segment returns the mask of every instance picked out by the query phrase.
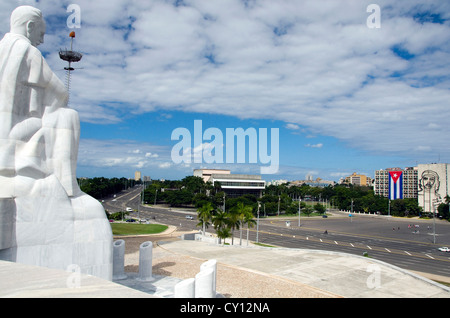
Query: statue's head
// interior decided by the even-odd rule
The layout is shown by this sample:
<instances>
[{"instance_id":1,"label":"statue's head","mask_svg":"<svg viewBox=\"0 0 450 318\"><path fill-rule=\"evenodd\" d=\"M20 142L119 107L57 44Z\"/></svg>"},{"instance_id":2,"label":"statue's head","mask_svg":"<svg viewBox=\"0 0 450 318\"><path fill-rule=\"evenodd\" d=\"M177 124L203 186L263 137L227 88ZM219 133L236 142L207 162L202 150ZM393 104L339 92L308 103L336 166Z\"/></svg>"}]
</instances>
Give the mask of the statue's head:
<instances>
[{"instance_id":1,"label":"statue's head","mask_svg":"<svg viewBox=\"0 0 450 318\"><path fill-rule=\"evenodd\" d=\"M40 10L31 6L20 6L13 11L11 15L10 21L11 33L21 34L27 37L30 41L32 45L37 47L39 44L44 43L44 38L46 26L42 13Z\"/></svg>"}]
</instances>

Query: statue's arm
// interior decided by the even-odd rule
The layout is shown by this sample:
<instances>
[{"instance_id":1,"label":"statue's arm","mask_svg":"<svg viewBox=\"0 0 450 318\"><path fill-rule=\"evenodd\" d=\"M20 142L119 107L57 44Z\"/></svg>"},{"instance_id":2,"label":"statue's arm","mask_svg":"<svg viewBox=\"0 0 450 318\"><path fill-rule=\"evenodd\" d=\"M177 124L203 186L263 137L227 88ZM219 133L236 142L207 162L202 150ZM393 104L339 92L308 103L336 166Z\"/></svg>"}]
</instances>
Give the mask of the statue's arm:
<instances>
[{"instance_id":1,"label":"statue's arm","mask_svg":"<svg viewBox=\"0 0 450 318\"><path fill-rule=\"evenodd\" d=\"M67 106L68 97L68 93L64 85L57 75L53 73L53 72L41 54L39 50L36 49L31 55L30 64L30 73L28 79L28 85L32 87L36 95L30 106L30 112L34 109L39 109L40 117L42 116L46 107L51 108L48 110L52 111L58 108ZM32 106L35 102L36 106Z\"/></svg>"}]
</instances>

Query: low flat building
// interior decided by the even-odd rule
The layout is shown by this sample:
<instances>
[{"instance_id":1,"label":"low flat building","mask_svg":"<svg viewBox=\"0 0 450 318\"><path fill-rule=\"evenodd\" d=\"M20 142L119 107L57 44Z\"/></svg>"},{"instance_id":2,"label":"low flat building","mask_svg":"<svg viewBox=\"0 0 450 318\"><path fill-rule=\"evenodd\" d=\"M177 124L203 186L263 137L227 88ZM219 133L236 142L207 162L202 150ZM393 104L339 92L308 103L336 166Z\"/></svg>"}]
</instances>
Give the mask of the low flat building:
<instances>
[{"instance_id":1,"label":"low flat building","mask_svg":"<svg viewBox=\"0 0 450 318\"><path fill-rule=\"evenodd\" d=\"M220 182L221 190L224 191L227 197L238 197L247 194L251 194L257 197L262 197L263 191L265 190L266 182L262 179L260 175L234 174L212 174L208 180L214 185Z\"/></svg>"},{"instance_id":2,"label":"low flat building","mask_svg":"<svg viewBox=\"0 0 450 318\"><path fill-rule=\"evenodd\" d=\"M228 175L231 173L230 170L218 169L195 169L193 175L202 178L204 182L207 182L210 178L212 174L224 174Z\"/></svg>"}]
</instances>

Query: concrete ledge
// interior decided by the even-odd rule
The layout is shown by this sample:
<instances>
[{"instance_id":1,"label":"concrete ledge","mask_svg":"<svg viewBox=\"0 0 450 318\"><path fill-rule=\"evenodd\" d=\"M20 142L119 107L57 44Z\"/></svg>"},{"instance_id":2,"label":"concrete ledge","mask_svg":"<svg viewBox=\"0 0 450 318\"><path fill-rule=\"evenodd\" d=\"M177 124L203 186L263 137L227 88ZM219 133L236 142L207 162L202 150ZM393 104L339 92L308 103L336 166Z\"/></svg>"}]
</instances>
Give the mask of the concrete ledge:
<instances>
[{"instance_id":1,"label":"concrete ledge","mask_svg":"<svg viewBox=\"0 0 450 318\"><path fill-rule=\"evenodd\" d=\"M21 264L12 262L0 261L0 297L5 298L132 298L155 298L152 295L133 289L96 277L75 272L68 272L60 270Z\"/></svg>"}]
</instances>

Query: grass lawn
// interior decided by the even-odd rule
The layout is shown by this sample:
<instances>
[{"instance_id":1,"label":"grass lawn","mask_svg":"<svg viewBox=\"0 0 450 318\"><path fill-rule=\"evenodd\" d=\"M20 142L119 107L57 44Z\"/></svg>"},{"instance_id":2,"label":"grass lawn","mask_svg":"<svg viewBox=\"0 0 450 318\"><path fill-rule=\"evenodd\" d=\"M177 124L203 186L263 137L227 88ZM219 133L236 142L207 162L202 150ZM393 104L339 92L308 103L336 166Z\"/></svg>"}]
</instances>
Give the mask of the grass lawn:
<instances>
[{"instance_id":1,"label":"grass lawn","mask_svg":"<svg viewBox=\"0 0 450 318\"><path fill-rule=\"evenodd\" d=\"M166 230L168 226L157 224L148 224L128 223L111 223L111 226L113 235L134 235L155 234L160 233Z\"/></svg>"}]
</instances>

